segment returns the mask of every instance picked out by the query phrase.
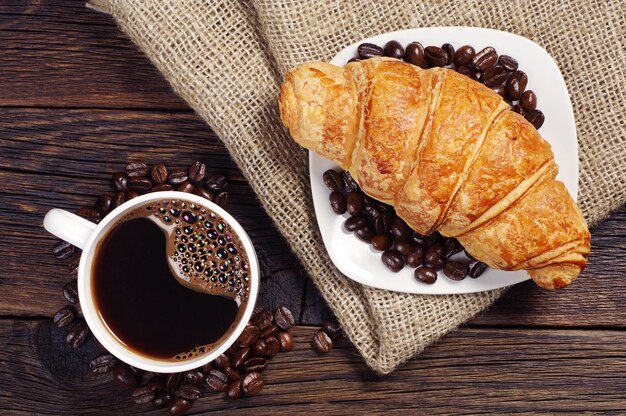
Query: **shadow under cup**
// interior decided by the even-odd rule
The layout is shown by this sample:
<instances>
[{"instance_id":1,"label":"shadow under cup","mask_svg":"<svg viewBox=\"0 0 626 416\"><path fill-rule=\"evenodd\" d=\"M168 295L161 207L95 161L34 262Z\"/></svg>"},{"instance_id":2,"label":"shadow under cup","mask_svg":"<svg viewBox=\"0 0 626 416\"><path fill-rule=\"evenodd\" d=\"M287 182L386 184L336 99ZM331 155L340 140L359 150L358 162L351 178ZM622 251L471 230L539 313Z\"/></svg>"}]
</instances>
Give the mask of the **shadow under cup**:
<instances>
[{"instance_id":1,"label":"shadow under cup","mask_svg":"<svg viewBox=\"0 0 626 416\"><path fill-rule=\"evenodd\" d=\"M239 223L220 207L198 196L167 190L140 196L118 207L99 224L85 248L79 271L79 291L86 321L99 341L115 356L128 364L145 370L164 373L186 371L206 364L224 352L236 341L250 319L257 296L259 281L258 261L251 241Z\"/></svg>"}]
</instances>

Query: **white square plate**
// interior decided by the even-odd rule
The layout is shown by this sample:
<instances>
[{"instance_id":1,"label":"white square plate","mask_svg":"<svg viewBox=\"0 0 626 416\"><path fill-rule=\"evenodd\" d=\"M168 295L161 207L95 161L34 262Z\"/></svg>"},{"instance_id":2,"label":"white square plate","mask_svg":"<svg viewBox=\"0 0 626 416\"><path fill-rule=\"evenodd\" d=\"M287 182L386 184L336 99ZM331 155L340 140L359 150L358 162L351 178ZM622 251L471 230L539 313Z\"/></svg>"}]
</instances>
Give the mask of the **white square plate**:
<instances>
[{"instance_id":1,"label":"white square plate","mask_svg":"<svg viewBox=\"0 0 626 416\"><path fill-rule=\"evenodd\" d=\"M465 27L434 27L397 31L368 38L342 49L330 63L340 66L345 65L349 59L356 56L358 44L369 42L382 46L390 40L398 40L404 47L413 41L420 41L424 46L450 43L456 48L469 43L478 51L487 46L493 46L498 53L513 56L519 63L519 68L528 74L528 88L535 92L538 98L538 107L545 115L545 122L540 129L541 136L551 144L559 170L558 179L564 182L575 201L578 189L578 147L573 110L564 80L555 62L545 50L535 43L518 35L489 29ZM399 292L429 294L453 294L479 292L508 286L530 279L525 271L509 272L489 269L477 279L467 278L461 281L454 281L445 277L440 271L438 280L430 286L414 279L414 269L407 267L397 273L393 273L382 264L381 255L342 227L347 215L339 216L332 211L328 200L329 192L322 180L323 173L329 168L338 168L337 164L309 152L310 174L313 200L318 223L325 246L333 262L341 272L353 280L365 285Z\"/></svg>"}]
</instances>

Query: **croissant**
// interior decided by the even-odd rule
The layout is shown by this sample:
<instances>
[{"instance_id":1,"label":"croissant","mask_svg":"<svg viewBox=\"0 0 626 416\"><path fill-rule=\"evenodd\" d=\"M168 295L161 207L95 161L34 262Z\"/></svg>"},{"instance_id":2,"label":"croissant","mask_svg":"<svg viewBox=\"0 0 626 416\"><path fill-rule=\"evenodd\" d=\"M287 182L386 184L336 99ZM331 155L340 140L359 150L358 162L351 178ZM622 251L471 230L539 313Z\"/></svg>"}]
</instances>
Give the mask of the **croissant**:
<instances>
[{"instance_id":1,"label":"croissant","mask_svg":"<svg viewBox=\"0 0 626 416\"><path fill-rule=\"evenodd\" d=\"M348 170L367 195L395 207L397 214L419 233L429 234L437 230L444 236L456 237L472 256L494 268L505 270L525 269L539 286L554 289L565 287L575 279L585 267L590 247L589 231L580 211L562 182L555 179L558 169L550 146L530 123L510 109L500 96L481 84L451 70L443 68L422 69L392 58L375 58L347 64L344 68L321 62L306 63L288 72L282 86L279 104L281 120L296 142Z\"/></svg>"}]
</instances>

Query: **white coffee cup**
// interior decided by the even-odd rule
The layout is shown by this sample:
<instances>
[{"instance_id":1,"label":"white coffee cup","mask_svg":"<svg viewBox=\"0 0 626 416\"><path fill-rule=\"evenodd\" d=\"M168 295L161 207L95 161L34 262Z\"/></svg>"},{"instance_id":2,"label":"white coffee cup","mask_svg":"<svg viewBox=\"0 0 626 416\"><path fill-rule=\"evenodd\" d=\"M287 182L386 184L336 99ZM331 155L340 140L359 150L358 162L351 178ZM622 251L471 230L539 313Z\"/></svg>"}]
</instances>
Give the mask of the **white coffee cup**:
<instances>
[{"instance_id":1,"label":"white coffee cup","mask_svg":"<svg viewBox=\"0 0 626 416\"><path fill-rule=\"evenodd\" d=\"M164 191L151 193L137 197L117 207L97 225L63 209L51 209L44 218L44 226L47 231L83 250L78 271L78 292L83 315L91 331L101 344L112 354L125 363L147 371L166 373L182 372L199 367L213 360L228 349L237 340L251 317L257 296L260 280L258 260L252 242L240 224L225 210L213 203L196 195L174 191ZM147 203L169 199L181 200L202 206L221 216L232 228L241 240L249 260L249 272L250 280L249 295L243 315L234 330L226 340L214 349L198 357L178 362L158 360L141 355L129 348L108 329L95 304L92 283L92 268L98 244L118 222L120 218L134 209Z\"/></svg>"}]
</instances>

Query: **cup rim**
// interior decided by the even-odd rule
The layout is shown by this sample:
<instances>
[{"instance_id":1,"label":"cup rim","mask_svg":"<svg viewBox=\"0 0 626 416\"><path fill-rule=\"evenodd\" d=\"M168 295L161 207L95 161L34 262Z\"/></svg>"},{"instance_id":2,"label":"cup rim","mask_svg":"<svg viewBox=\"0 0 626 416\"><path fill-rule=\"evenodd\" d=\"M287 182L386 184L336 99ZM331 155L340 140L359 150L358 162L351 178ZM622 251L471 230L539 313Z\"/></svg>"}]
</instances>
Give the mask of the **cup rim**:
<instances>
[{"instance_id":1,"label":"cup rim","mask_svg":"<svg viewBox=\"0 0 626 416\"><path fill-rule=\"evenodd\" d=\"M249 321L254 309L260 283L260 273L257 255L251 240L241 225L230 213L211 201L196 195L177 191L160 191L142 195L124 203L116 208L99 223L89 238L82 252L78 272L78 292L84 318L92 333L108 352L127 364L148 371L162 373L172 373L186 371L197 368L210 362L223 353L237 340ZM168 362L142 356L124 345L106 325L95 305L92 288L92 277L91 270L97 244L116 221L124 214L136 207L148 202L164 199L179 199L204 206L219 215L232 227L239 237L248 256L250 271L250 288L246 308L239 322L231 334L216 348L210 352L193 359L179 362L172 361Z\"/></svg>"}]
</instances>

